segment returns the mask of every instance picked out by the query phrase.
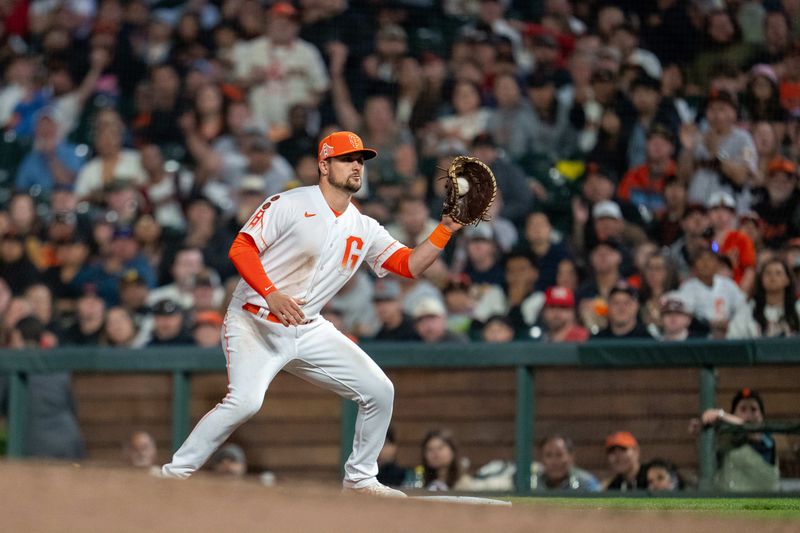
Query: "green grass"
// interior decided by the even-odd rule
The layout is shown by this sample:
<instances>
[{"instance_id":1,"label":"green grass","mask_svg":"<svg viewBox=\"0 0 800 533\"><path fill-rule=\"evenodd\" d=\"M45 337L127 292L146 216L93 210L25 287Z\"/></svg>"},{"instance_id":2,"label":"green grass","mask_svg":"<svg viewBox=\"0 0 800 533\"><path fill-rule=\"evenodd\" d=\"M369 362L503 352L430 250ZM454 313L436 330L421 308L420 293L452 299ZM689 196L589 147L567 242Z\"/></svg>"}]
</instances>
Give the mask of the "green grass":
<instances>
[{"instance_id":1,"label":"green grass","mask_svg":"<svg viewBox=\"0 0 800 533\"><path fill-rule=\"evenodd\" d=\"M796 498L647 498L558 498L536 497L504 497L516 506L527 505L541 505L577 509L605 509L639 511L668 511L695 512L709 514L742 514L752 518L789 519L800 520L800 499Z\"/></svg>"}]
</instances>

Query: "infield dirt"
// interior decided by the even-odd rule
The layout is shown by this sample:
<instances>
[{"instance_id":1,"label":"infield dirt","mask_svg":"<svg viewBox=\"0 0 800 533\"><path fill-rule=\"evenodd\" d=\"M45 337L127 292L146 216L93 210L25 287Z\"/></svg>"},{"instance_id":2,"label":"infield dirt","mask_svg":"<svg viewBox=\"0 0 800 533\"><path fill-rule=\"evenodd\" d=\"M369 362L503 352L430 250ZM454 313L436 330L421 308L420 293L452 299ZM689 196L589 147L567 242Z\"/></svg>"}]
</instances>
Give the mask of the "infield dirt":
<instances>
[{"instance_id":1,"label":"infield dirt","mask_svg":"<svg viewBox=\"0 0 800 533\"><path fill-rule=\"evenodd\" d=\"M654 533L699 532L796 532L797 523L701 515L690 513L547 508L539 506L495 507L342 495L336 486L294 485L266 488L253 481L231 481L201 475L186 481L159 479L137 471L111 468L14 462L0 463L0 530L7 532L194 532L329 532L333 533L456 532L606 532L620 533L645 531Z\"/></svg>"}]
</instances>

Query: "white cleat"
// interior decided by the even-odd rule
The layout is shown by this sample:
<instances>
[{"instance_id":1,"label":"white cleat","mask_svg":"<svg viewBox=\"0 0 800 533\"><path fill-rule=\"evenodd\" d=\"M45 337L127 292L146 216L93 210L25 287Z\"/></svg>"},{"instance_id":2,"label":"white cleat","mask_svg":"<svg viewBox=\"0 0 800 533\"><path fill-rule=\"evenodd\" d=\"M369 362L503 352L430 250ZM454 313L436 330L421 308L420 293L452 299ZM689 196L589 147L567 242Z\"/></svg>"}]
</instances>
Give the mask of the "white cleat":
<instances>
[{"instance_id":1,"label":"white cleat","mask_svg":"<svg viewBox=\"0 0 800 533\"><path fill-rule=\"evenodd\" d=\"M396 498L407 498L406 494L398 490L386 486L380 483L377 483L361 488L349 488L347 487L343 488L343 494L352 494L374 496Z\"/></svg>"}]
</instances>

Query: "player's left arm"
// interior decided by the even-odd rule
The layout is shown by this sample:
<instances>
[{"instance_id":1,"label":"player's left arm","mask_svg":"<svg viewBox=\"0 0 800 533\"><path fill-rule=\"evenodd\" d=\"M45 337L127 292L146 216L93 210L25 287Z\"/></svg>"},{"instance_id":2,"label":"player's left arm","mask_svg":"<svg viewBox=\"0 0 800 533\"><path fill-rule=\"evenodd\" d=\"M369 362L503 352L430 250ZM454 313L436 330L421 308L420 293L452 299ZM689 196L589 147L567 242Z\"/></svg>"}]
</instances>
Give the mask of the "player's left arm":
<instances>
[{"instance_id":1,"label":"player's left arm","mask_svg":"<svg viewBox=\"0 0 800 533\"><path fill-rule=\"evenodd\" d=\"M382 265L385 269L398 275L410 278L416 278L434 263L454 232L459 230L462 226L454 221L446 214L440 223L429 237L412 249L404 247L394 252Z\"/></svg>"}]
</instances>

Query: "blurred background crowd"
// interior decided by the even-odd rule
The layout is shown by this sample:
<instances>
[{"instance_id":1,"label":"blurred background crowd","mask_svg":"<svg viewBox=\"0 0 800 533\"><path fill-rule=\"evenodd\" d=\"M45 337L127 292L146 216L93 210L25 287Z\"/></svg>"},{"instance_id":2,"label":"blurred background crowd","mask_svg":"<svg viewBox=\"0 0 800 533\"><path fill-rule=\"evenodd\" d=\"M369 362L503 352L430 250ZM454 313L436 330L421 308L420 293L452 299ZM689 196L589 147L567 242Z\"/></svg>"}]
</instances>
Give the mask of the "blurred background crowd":
<instances>
[{"instance_id":1,"label":"blurred background crowd","mask_svg":"<svg viewBox=\"0 0 800 533\"><path fill-rule=\"evenodd\" d=\"M265 3L257 0L187 1L8 0L2 3L0 118L0 342L5 346L89 344L138 347L159 344L217 345L224 306L237 277L226 253L240 226L268 194L316 182L317 139L334 129L354 130L381 153L368 167L358 206L410 247L429 236L443 204L441 171L455 154L471 153L491 164L500 189L492 222L462 231L423 280L378 280L361 271L326 309L326 315L355 339L584 341L596 337L757 337L798 333L796 282L800 266L800 196L797 166L800 143L800 2L703 0L643 2L466 0L434 1L309 0Z\"/></svg>"},{"instance_id":2,"label":"blurred background crowd","mask_svg":"<svg viewBox=\"0 0 800 533\"><path fill-rule=\"evenodd\" d=\"M358 206L410 247L427 238L438 221L443 195L442 171L456 154L473 154L490 164L499 188L492 221L460 231L422 280L377 279L361 270L328 305L323 314L354 339L506 342L510 341L583 342L598 338L743 338L797 335L800 325L797 285L800 275L800 0L541 0L299 0L295 2L248 0L1 0L0 9L0 347L23 348L86 345L130 347L183 344L218 347L224 309L238 277L226 255L234 236L267 195L317 181L317 140L339 128L357 132L380 156L368 163Z\"/></svg>"}]
</instances>

